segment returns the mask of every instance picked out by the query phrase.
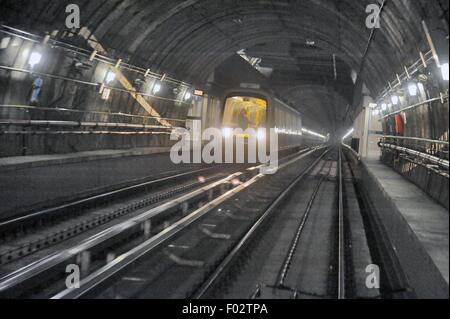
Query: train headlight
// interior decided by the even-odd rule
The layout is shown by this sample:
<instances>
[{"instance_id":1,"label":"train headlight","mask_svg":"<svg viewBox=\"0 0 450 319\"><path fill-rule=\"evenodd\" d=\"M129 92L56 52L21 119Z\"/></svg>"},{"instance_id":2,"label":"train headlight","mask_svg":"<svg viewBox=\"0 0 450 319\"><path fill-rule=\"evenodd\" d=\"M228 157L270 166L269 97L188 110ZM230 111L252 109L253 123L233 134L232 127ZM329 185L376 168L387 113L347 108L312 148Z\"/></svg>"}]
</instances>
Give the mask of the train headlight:
<instances>
[{"instance_id":1,"label":"train headlight","mask_svg":"<svg viewBox=\"0 0 450 319\"><path fill-rule=\"evenodd\" d=\"M231 128L226 127L222 129L222 133L224 138L229 138L231 137L233 132Z\"/></svg>"},{"instance_id":2,"label":"train headlight","mask_svg":"<svg viewBox=\"0 0 450 319\"><path fill-rule=\"evenodd\" d=\"M266 134L265 129L258 129L257 134L258 141L259 140L264 140L266 136Z\"/></svg>"}]
</instances>

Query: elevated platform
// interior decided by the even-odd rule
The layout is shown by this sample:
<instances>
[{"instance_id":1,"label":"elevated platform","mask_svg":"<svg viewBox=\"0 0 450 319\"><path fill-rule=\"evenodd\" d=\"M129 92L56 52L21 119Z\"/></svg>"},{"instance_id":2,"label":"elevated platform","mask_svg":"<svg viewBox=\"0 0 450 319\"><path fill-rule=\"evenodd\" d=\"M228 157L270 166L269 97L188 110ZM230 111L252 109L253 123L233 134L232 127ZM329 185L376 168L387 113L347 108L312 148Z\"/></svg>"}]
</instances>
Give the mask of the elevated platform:
<instances>
[{"instance_id":1,"label":"elevated platform","mask_svg":"<svg viewBox=\"0 0 450 319\"><path fill-rule=\"evenodd\" d=\"M124 187L142 181L147 181L198 169L205 167L199 164L183 164L177 165L172 163L169 156L169 149L157 148L148 148L144 149L118 150L103 150L60 155L30 156L6 158L0 158L0 220L5 220L20 216L32 211L48 207L49 203L56 205Z\"/></svg>"},{"instance_id":2,"label":"elevated platform","mask_svg":"<svg viewBox=\"0 0 450 319\"><path fill-rule=\"evenodd\" d=\"M64 154L46 155L22 156L0 158L0 172L10 171L14 171L26 168L40 167L52 165L58 165L76 163L98 160L134 156L139 156L163 153L169 152L171 148L163 147L151 147L147 148L138 148L123 150L101 150L80 152Z\"/></svg>"},{"instance_id":3,"label":"elevated platform","mask_svg":"<svg viewBox=\"0 0 450 319\"><path fill-rule=\"evenodd\" d=\"M363 173L361 180L373 203L386 232L388 238L394 249L400 263L405 272L409 284L419 296L425 298L448 297L449 269L449 212L442 206L430 198L427 194L393 170L376 159L364 159L363 164Z\"/></svg>"}]
</instances>

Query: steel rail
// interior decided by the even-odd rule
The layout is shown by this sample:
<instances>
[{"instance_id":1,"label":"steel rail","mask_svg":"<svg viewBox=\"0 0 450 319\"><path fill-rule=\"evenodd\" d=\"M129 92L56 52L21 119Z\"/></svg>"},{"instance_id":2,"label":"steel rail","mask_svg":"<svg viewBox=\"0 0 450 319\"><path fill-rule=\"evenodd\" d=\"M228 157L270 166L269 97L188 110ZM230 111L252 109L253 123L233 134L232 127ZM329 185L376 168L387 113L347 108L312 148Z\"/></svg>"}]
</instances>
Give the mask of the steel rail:
<instances>
[{"instance_id":1,"label":"steel rail","mask_svg":"<svg viewBox=\"0 0 450 319\"><path fill-rule=\"evenodd\" d=\"M339 246L338 255L338 299L346 299L345 281L346 283L345 260L345 235L344 214L343 191L343 184L342 161L342 151L339 147L338 172L339 179L338 182L338 201L339 199L338 208L338 242Z\"/></svg>"},{"instance_id":2,"label":"steel rail","mask_svg":"<svg viewBox=\"0 0 450 319\"><path fill-rule=\"evenodd\" d=\"M264 176L259 173L250 180L234 189L229 191L223 195L197 210L174 224L162 232L128 252L120 256L113 261L81 281L79 289L67 289L50 298L52 299L78 299L90 293L108 280L146 254L158 247L165 242L208 213L214 208L233 196L237 193L251 185Z\"/></svg>"},{"instance_id":3,"label":"steel rail","mask_svg":"<svg viewBox=\"0 0 450 319\"><path fill-rule=\"evenodd\" d=\"M211 210L264 177L261 173L255 176L251 179L243 184L228 192L187 216L170 227L163 232L143 243L137 247L117 258L113 262L108 264L90 275L81 282L79 289L67 289L55 295L52 299L71 299L82 298L96 289L112 278L118 273L124 271L127 267L146 254L158 247L162 244L211 211ZM317 151L318 148L314 148L281 165L280 170Z\"/></svg>"},{"instance_id":4,"label":"steel rail","mask_svg":"<svg viewBox=\"0 0 450 319\"><path fill-rule=\"evenodd\" d=\"M201 169L162 178L146 182L141 182L135 185L120 188L120 189L89 197L51 208L46 209L30 214L16 218L1 222L0 223L0 231L6 231L24 224L25 223L29 223L49 215L53 216L59 212L69 209L74 209L81 206L91 204L95 202L130 192L135 192L140 189L181 178L211 170L215 167L209 167Z\"/></svg>"},{"instance_id":5,"label":"steel rail","mask_svg":"<svg viewBox=\"0 0 450 319\"><path fill-rule=\"evenodd\" d=\"M328 152L327 149L316 161L299 175L272 203L263 214L232 250L223 260L208 279L204 282L194 295L193 299L201 299L231 264L254 235L267 218L271 215L296 185L313 169Z\"/></svg>"},{"instance_id":6,"label":"steel rail","mask_svg":"<svg viewBox=\"0 0 450 319\"><path fill-rule=\"evenodd\" d=\"M154 218L178 209L185 203L201 197L224 184L230 182L244 173L240 172L231 175L223 179L184 195L145 212L124 222L113 226L99 233L68 249L53 254L24 267L0 279L0 297L4 295L8 296L15 287L26 285L27 282L31 282L38 276L56 269L60 266L65 265L70 261L81 255L82 253L91 251L98 247L100 247L106 243L110 243L124 235L126 233L145 223Z\"/></svg>"},{"instance_id":7,"label":"steel rail","mask_svg":"<svg viewBox=\"0 0 450 319\"><path fill-rule=\"evenodd\" d=\"M325 175L322 175L315 187L300 222L295 235L291 243L290 248L278 276L278 286L283 287L286 279L296 251L305 226L310 214L313 204L325 179ZM330 173L332 168L331 165L327 175L328 177ZM325 167L325 163L322 167L322 169Z\"/></svg>"}]
</instances>

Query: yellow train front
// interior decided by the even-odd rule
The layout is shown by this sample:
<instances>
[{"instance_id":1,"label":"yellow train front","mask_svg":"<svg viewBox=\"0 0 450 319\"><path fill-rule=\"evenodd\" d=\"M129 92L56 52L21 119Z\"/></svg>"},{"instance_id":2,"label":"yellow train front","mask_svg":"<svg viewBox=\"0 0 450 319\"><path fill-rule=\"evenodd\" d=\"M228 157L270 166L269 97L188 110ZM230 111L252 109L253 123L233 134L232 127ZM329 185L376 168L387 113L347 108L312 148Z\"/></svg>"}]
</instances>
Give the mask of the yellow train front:
<instances>
[{"instance_id":1,"label":"yellow train front","mask_svg":"<svg viewBox=\"0 0 450 319\"><path fill-rule=\"evenodd\" d=\"M303 143L302 132L302 118L300 113L291 107L269 94L256 90L234 90L227 93L223 99L222 118L222 130L225 138L243 139L246 145L250 139L257 140L259 145L264 141L268 151L271 147L270 143L273 142L273 135L271 138L271 131L277 134L277 147L278 151L282 151L301 147Z\"/></svg>"}]
</instances>

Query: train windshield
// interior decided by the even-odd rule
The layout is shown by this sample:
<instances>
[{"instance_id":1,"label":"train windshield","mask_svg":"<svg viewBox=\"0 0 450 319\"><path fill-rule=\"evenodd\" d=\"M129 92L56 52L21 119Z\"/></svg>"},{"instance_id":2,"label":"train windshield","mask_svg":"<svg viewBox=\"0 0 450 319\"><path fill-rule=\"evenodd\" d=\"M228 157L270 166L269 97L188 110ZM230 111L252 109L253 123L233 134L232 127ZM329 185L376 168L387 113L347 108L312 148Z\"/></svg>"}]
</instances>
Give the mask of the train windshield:
<instances>
[{"instance_id":1,"label":"train windshield","mask_svg":"<svg viewBox=\"0 0 450 319\"><path fill-rule=\"evenodd\" d=\"M239 96L229 97L226 101L224 113L223 124L224 127L235 128L241 128L244 130L251 128L255 129L265 127L267 110L267 101L263 99L251 97Z\"/></svg>"}]
</instances>

